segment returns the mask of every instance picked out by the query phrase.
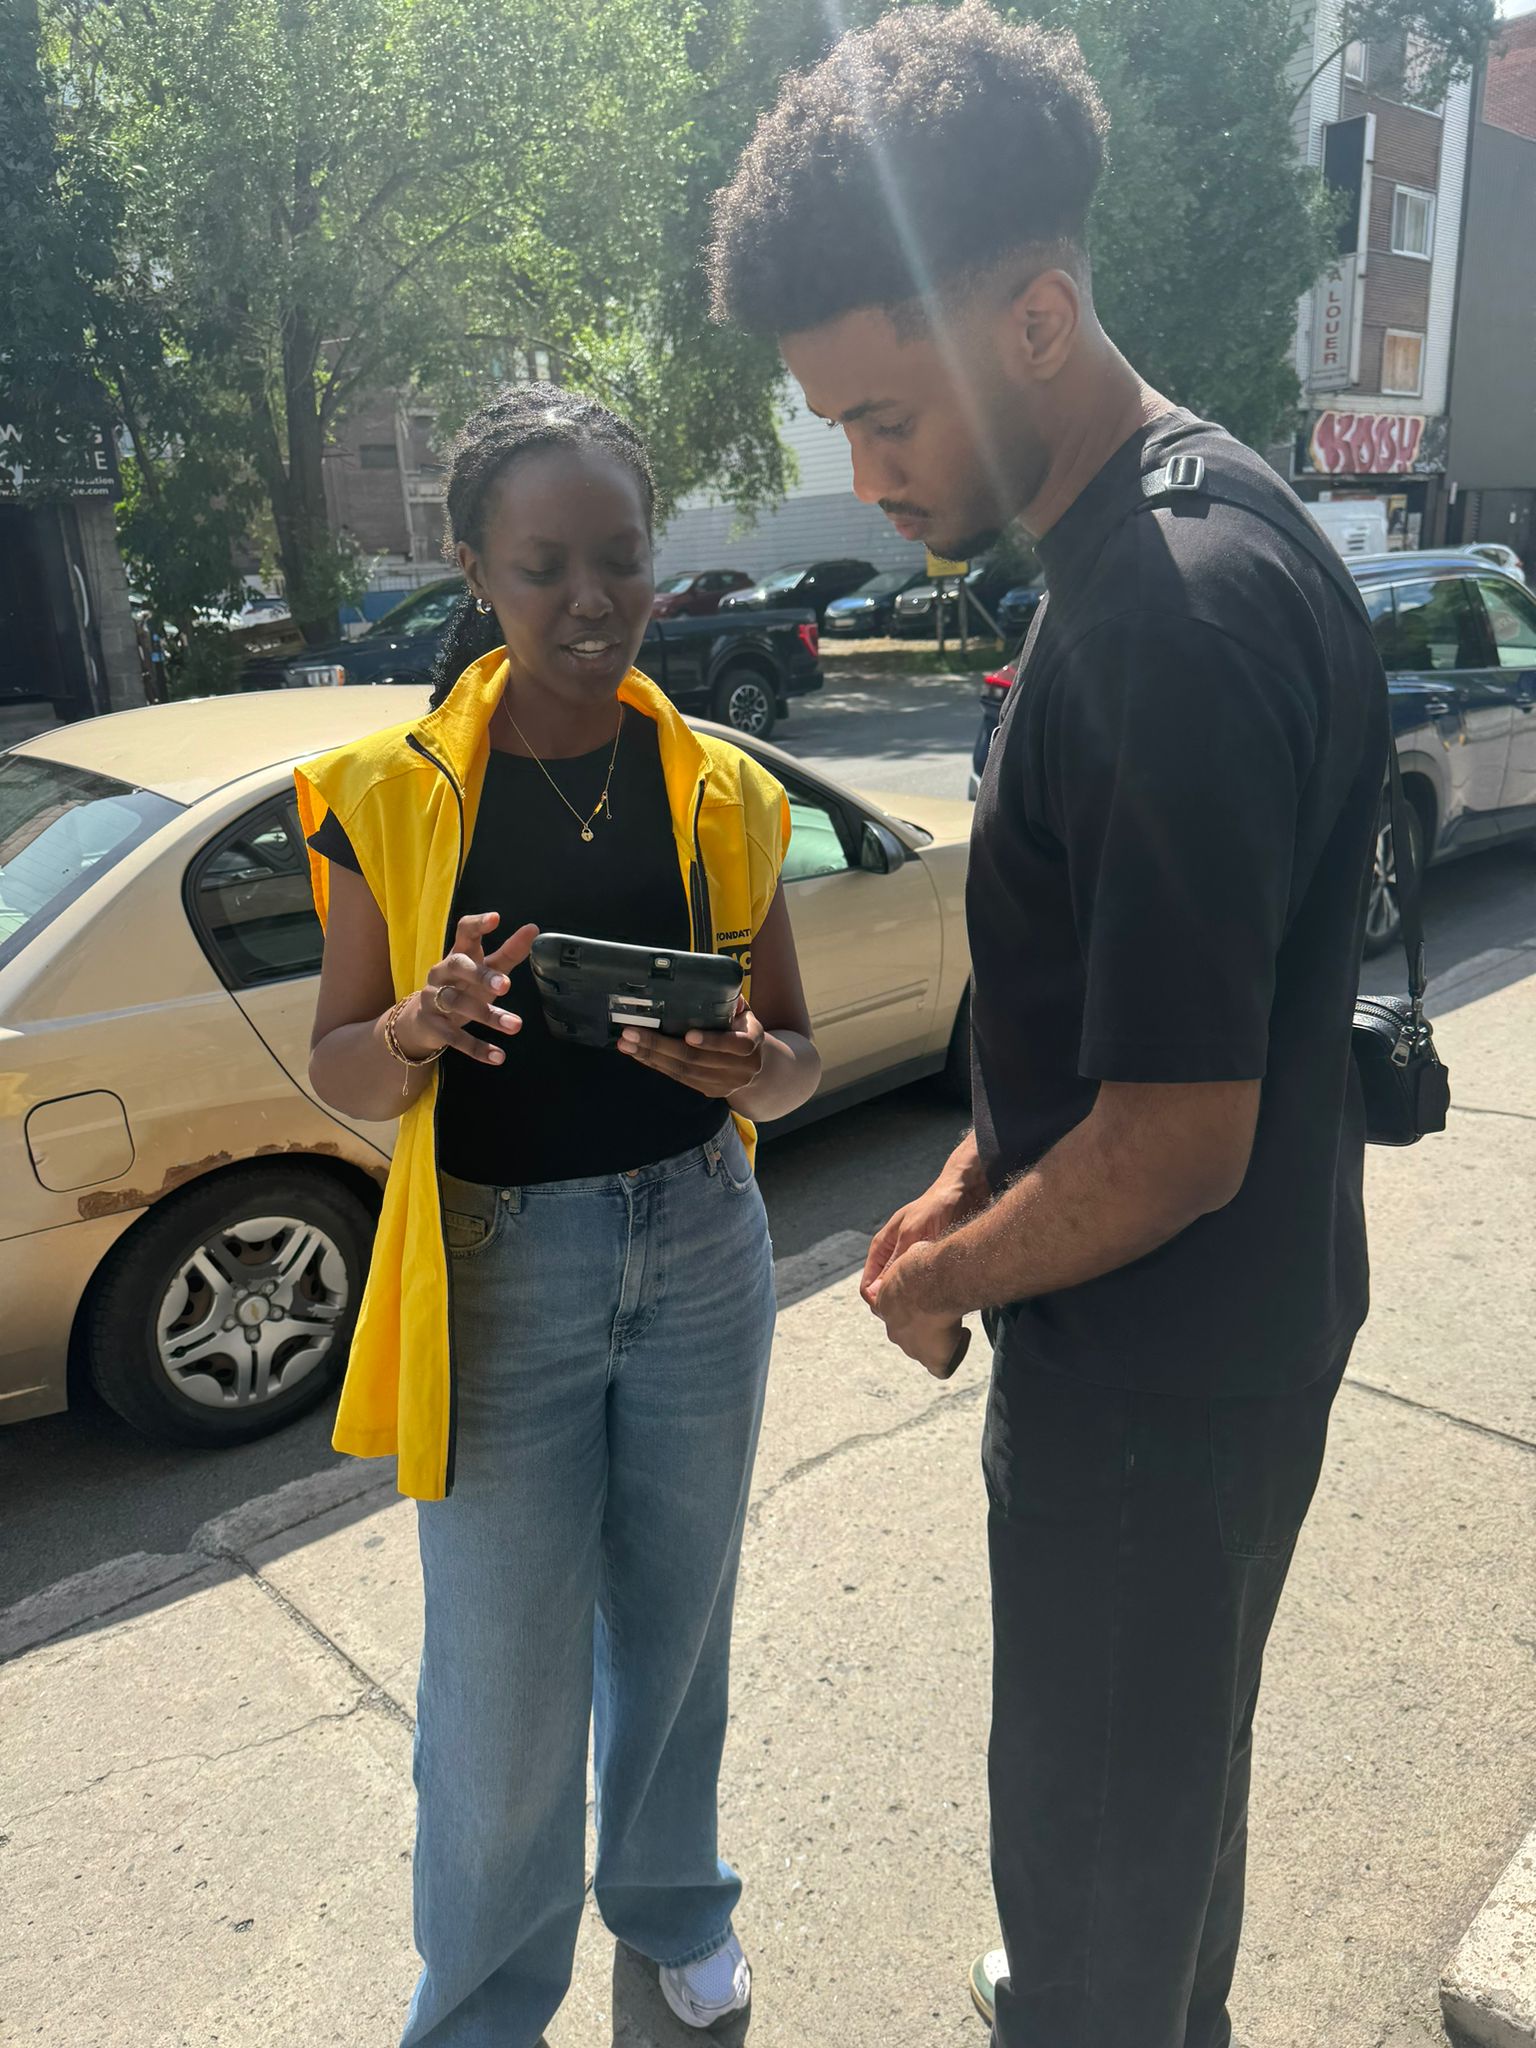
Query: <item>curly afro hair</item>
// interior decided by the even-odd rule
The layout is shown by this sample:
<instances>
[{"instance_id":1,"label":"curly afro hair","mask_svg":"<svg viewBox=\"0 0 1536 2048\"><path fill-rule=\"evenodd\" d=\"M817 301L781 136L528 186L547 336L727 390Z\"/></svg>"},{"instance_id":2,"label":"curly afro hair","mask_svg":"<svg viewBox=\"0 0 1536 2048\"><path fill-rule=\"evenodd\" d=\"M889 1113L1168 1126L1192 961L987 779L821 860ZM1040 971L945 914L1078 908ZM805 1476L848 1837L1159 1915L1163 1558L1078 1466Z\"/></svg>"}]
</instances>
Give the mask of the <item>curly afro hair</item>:
<instances>
[{"instance_id":1,"label":"curly afro hair","mask_svg":"<svg viewBox=\"0 0 1536 2048\"><path fill-rule=\"evenodd\" d=\"M868 30L847 34L817 67L785 80L775 109L763 116L730 184L716 195L709 264L715 319L771 336L803 331L865 306L896 308L936 294L1018 250L1041 246L1081 249L1085 222L1103 162L1107 115L1074 37L1005 22L979 0L954 8L919 6L890 13Z\"/></svg>"}]
</instances>

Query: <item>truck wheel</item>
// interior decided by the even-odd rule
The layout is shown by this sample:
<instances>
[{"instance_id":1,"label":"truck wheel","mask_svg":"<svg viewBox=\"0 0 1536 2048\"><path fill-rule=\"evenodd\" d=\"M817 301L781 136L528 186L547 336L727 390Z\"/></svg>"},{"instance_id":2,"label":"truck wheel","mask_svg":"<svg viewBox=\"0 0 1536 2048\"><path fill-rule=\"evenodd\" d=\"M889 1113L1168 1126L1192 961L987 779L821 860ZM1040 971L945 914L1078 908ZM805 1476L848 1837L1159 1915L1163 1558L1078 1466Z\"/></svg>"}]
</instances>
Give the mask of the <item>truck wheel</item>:
<instances>
[{"instance_id":1,"label":"truck wheel","mask_svg":"<svg viewBox=\"0 0 1536 2048\"><path fill-rule=\"evenodd\" d=\"M139 1432L162 1441L213 1447L242 1443L276 1430L323 1401L345 1365L367 1271L374 1223L362 1201L345 1185L322 1172L256 1168L224 1174L161 1201L115 1248L102 1274L85 1324L86 1352L91 1379L107 1403Z\"/></svg>"},{"instance_id":2,"label":"truck wheel","mask_svg":"<svg viewBox=\"0 0 1536 2048\"><path fill-rule=\"evenodd\" d=\"M719 722L748 737L766 740L773 730L777 719L775 688L754 669L738 668L726 671L715 687L715 714Z\"/></svg>"}]
</instances>

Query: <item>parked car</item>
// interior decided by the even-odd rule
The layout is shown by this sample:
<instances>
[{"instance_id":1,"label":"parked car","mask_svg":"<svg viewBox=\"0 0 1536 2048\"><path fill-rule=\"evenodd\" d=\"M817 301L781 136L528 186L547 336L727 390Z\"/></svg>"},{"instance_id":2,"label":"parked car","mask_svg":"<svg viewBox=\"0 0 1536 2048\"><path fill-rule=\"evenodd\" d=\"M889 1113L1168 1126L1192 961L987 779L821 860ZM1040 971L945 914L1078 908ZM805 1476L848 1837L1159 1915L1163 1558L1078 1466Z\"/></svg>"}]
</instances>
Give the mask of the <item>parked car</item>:
<instances>
[{"instance_id":1,"label":"parked car","mask_svg":"<svg viewBox=\"0 0 1536 2048\"><path fill-rule=\"evenodd\" d=\"M274 1429L323 1399L342 1368L364 1281L394 1127L359 1123L327 1109L308 1090L307 1061L322 944L291 780L296 762L426 708L421 686L219 698L147 708L59 727L0 756L0 1360L0 1422L44 1415L67 1405L72 1357L123 1417L154 1437L209 1445L234 1444ZM897 815L753 741L746 744L787 786L795 831L783 877L826 1075L811 1115L933 1072L968 1088L964 875L970 813L963 804L900 796Z\"/></svg>"},{"instance_id":2,"label":"parked car","mask_svg":"<svg viewBox=\"0 0 1536 2048\"><path fill-rule=\"evenodd\" d=\"M935 634L938 584L925 576L893 601L893 628L899 635ZM967 592L991 611L1008 587L1008 571L997 565L981 562L972 566L964 579ZM953 581L947 581L945 589L945 630L958 630L959 618L958 592ZM979 632L987 630L979 614L972 612L971 617L972 628Z\"/></svg>"},{"instance_id":3,"label":"parked car","mask_svg":"<svg viewBox=\"0 0 1536 2048\"><path fill-rule=\"evenodd\" d=\"M729 594L721 601L720 613L807 606L814 609L819 627L831 602L852 592L875 575L874 566L866 561L839 558L787 565L748 589Z\"/></svg>"},{"instance_id":4,"label":"parked car","mask_svg":"<svg viewBox=\"0 0 1536 2048\"><path fill-rule=\"evenodd\" d=\"M742 570L710 570L684 572L662 579L658 584L653 606L653 617L712 616L718 609L723 597L734 591L750 588L754 580Z\"/></svg>"},{"instance_id":5,"label":"parked car","mask_svg":"<svg viewBox=\"0 0 1536 2048\"><path fill-rule=\"evenodd\" d=\"M1388 553L1349 562L1367 607L1388 677L1392 727L1401 766L1417 854L1430 865L1515 839L1536 839L1536 600L1524 586L1495 567L1453 551ZM1379 954L1397 943L1401 926L1392 835L1384 806L1374 863L1366 933L1366 953ZM986 676L970 785L973 799L1016 670L1011 665Z\"/></svg>"},{"instance_id":6,"label":"parked car","mask_svg":"<svg viewBox=\"0 0 1536 2048\"><path fill-rule=\"evenodd\" d=\"M1017 585L1007 590L999 601L994 613L1006 646L1015 651L1021 646L1044 594L1043 584L1037 583Z\"/></svg>"},{"instance_id":7,"label":"parked car","mask_svg":"<svg viewBox=\"0 0 1536 2048\"><path fill-rule=\"evenodd\" d=\"M881 637L890 633L893 603L900 594L924 580L925 572L920 569L885 571L874 576L849 595L835 599L826 608L822 629L827 633L851 637Z\"/></svg>"},{"instance_id":8,"label":"parked car","mask_svg":"<svg viewBox=\"0 0 1536 2048\"><path fill-rule=\"evenodd\" d=\"M317 648L305 648L296 655L249 660L242 671L243 690L427 681L453 611L464 594L463 579L454 576L426 584L386 612L357 637Z\"/></svg>"},{"instance_id":9,"label":"parked car","mask_svg":"<svg viewBox=\"0 0 1536 2048\"><path fill-rule=\"evenodd\" d=\"M744 618L707 617L654 620L646 630L641 666L682 708L709 713L743 733L766 738L794 696L822 688L817 626L810 610L757 612ZM426 682L464 587L460 578L448 578L424 587L391 610L357 639L287 657L252 660L243 670L244 690Z\"/></svg>"},{"instance_id":10,"label":"parked car","mask_svg":"<svg viewBox=\"0 0 1536 2048\"><path fill-rule=\"evenodd\" d=\"M1522 583L1528 582L1523 562L1516 550L1503 544L1486 542L1475 542L1456 551L1484 559Z\"/></svg>"}]
</instances>

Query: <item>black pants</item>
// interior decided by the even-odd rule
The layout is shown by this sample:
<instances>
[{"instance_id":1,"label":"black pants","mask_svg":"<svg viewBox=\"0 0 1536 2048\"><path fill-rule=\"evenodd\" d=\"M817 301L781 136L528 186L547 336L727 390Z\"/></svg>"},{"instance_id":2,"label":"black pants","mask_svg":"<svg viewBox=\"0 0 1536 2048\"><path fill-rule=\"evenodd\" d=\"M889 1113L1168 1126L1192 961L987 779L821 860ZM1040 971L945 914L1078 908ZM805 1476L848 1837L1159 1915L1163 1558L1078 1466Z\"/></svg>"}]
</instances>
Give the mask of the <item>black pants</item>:
<instances>
[{"instance_id":1,"label":"black pants","mask_svg":"<svg viewBox=\"0 0 1536 2048\"><path fill-rule=\"evenodd\" d=\"M1227 2048L1232 2036L1226 2005L1242 1927L1252 1727L1263 1655L1298 1533L1318 1481L1342 1360L1320 1361L1320 1376L1302 1391L1264 1398L1189 1399L1096 1388L1009 1357L1006 1327L996 1358L985 1444L994 1625L994 1713L990 1754L993 1877L1011 1979L998 1988L994 2048Z\"/></svg>"}]
</instances>

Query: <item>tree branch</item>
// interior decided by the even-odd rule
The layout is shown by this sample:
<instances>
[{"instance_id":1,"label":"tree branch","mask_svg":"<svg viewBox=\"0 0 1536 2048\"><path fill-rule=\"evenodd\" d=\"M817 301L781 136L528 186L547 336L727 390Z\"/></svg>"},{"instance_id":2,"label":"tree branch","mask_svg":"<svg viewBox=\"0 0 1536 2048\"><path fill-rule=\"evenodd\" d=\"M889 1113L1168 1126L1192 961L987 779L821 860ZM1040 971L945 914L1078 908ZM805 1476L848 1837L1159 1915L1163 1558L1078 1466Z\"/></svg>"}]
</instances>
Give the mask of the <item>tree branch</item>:
<instances>
[{"instance_id":1,"label":"tree branch","mask_svg":"<svg viewBox=\"0 0 1536 2048\"><path fill-rule=\"evenodd\" d=\"M386 279L384 283L358 311L352 322L353 332L343 344L331 371L321 402L321 418L328 425L345 398L356 385L359 372L352 369L349 360L353 355L361 334L368 330L371 315L379 310L418 265L490 210L495 201L487 201L429 238Z\"/></svg>"},{"instance_id":2,"label":"tree branch","mask_svg":"<svg viewBox=\"0 0 1536 2048\"><path fill-rule=\"evenodd\" d=\"M1293 116L1307 99L1317 82L1331 65L1341 57L1355 37L1347 37L1336 45L1313 70L1293 100L1289 111Z\"/></svg>"}]
</instances>

